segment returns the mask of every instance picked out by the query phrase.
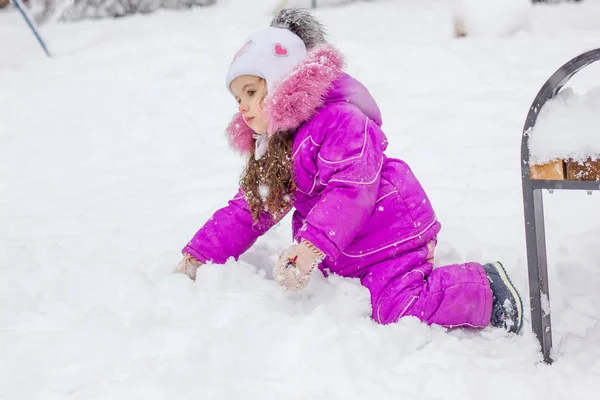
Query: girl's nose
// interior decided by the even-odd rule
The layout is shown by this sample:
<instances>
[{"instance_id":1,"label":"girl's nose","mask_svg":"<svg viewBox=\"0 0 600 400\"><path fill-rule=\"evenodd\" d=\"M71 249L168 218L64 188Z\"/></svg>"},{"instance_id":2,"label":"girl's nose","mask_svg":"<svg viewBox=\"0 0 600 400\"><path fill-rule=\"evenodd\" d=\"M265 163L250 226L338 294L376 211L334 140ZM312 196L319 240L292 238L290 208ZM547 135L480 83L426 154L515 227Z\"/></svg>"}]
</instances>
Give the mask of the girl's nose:
<instances>
[{"instance_id":1,"label":"girl's nose","mask_svg":"<svg viewBox=\"0 0 600 400\"><path fill-rule=\"evenodd\" d=\"M247 112L248 110L248 106L246 104L242 103L240 103L239 108L239 112L242 113Z\"/></svg>"}]
</instances>

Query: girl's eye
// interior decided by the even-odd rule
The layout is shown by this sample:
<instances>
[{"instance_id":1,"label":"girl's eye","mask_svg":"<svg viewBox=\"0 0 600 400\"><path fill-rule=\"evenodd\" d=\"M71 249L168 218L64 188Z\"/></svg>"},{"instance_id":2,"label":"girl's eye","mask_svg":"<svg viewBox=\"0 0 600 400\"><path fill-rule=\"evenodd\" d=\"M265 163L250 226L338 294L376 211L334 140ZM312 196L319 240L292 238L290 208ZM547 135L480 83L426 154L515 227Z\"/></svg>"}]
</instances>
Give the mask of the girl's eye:
<instances>
[{"instance_id":1,"label":"girl's eye","mask_svg":"<svg viewBox=\"0 0 600 400\"><path fill-rule=\"evenodd\" d=\"M248 94L251 98L256 92L255 90L249 90L248 93Z\"/></svg>"},{"instance_id":2,"label":"girl's eye","mask_svg":"<svg viewBox=\"0 0 600 400\"><path fill-rule=\"evenodd\" d=\"M241 99L236 99L237 104L241 104Z\"/></svg>"}]
</instances>

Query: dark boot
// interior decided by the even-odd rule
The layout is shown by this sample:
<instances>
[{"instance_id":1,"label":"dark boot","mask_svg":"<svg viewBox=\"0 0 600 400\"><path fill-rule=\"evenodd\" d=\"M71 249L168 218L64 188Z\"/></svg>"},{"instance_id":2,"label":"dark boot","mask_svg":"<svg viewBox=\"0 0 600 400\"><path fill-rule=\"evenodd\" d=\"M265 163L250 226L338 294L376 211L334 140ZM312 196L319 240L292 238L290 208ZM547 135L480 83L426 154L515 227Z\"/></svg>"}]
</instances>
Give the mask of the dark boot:
<instances>
[{"instance_id":1,"label":"dark boot","mask_svg":"<svg viewBox=\"0 0 600 400\"><path fill-rule=\"evenodd\" d=\"M500 261L499 262L485 264L483 267L488 278L493 296L492 314L490 322L492 326L505 328L510 332L517 333L521 330L523 322L523 307L522 300L516 288L512 283Z\"/></svg>"}]
</instances>

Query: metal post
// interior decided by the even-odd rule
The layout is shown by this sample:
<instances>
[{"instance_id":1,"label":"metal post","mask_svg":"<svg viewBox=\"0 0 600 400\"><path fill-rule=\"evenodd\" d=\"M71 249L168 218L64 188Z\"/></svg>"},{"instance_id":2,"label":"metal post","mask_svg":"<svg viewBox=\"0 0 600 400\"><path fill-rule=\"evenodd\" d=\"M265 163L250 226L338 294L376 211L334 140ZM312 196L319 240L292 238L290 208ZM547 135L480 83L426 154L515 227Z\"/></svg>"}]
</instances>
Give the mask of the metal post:
<instances>
[{"instance_id":1,"label":"metal post","mask_svg":"<svg viewBox=\"0 0 600 400\"><path fill-rule=\"evenodd\" d=\"M316 0L312 0L311 3L311 7L314 9L316 9L317 5L317 1Z\"/></svg>"},{"instance_id":2,"label":"metal post","mask_svg":"<svg viewBox=\"0 0 600 400\"><path fill-rule=\"evenodd\" d=\"M12 0L15 6L18 10L24 19L39 43L47 57L52 57L46 46L43 40L39 34L33 22L25 10L25 8L21 1L22 0Z\"/></svg>"},{"instance_id":3,"label":"metal post","mask_svg":"<svg viewBox=\"0 0 600 400\"><path fill-rule=\"evenodd\" d=\"M524 203L528 265L530 302L532 327L541 345L544 362L553 363L550 355L552 347L552 336L550 312L549 290L547 266L547 255L546 248L542 189L533 189L531 185L524 185Z\"/></svg>"}]
</instances>

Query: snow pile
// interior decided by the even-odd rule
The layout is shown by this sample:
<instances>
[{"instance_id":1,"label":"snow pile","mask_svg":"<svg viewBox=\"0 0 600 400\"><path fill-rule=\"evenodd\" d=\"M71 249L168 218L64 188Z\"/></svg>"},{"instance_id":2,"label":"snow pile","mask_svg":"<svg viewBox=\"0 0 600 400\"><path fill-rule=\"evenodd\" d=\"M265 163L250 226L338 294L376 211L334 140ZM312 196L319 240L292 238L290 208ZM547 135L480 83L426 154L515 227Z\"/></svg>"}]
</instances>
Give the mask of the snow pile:
<instances>
[{"instance_id":1,"label":"snow pile","mask_svg":"<svg viewBox=\"0 0 600 400\"><path fill-rule=\"evenodd\" d=\"M571 88L565 88L553 99L546 103L540 112L535 126L531 131L529 141L530 159L533 164L541 164L561 158L582 161L590 157L595 160L600 157L600 85L582 94L577 93Z\"/></svg>"},{"instance_id":2,"label":"snow pile","mask_svg":"<svg viewBox=\"0 0 600 400\"><path fill-rule=\"evenodd\" d=\"M519 32L529 30L530 26L530 16L532 8L531 0L454 0L453 9L453 20L455 35L459 37L461 36L482 37L500 37L509 36Z\"/></svg>"}]
</instances>

